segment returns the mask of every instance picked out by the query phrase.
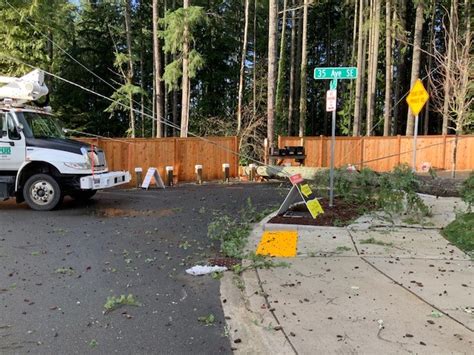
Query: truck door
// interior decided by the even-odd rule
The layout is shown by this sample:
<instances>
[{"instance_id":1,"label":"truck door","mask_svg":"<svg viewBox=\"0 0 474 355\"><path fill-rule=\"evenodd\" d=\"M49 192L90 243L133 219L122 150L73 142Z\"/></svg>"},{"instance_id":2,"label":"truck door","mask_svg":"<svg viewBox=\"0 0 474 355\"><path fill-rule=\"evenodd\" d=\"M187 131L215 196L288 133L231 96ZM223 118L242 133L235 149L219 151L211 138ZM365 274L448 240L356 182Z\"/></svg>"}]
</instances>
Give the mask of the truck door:
<instances>
[{"instance_id":1,"label":"truck door","mask_svg":"<svg viewBox=\"0 0 474 355\"><path fill-rule=\"evenodd\" d=\"M11 113L0 112L0 125L1 129L0 140L0 171L10 171L14 172L18 171L22 164L24 163L26 155L26 146L25 139L22 133L18 130L12 115Z\"/></svg>"}]
</instances>

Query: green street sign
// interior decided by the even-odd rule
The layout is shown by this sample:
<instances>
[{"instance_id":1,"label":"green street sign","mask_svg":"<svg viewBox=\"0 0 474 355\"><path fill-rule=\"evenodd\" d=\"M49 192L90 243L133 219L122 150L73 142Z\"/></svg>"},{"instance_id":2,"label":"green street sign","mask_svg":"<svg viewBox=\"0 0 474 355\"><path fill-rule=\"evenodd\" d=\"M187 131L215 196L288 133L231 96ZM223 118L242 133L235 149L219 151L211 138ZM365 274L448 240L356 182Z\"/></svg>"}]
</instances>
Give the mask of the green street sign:
<instances>
[{"instance_id":1,"label":"green street sign","mask_svg":"<svg viewBox=\"0 0 474 355\"><path fill-rule=\"evenodd\" d=\"M318 80L339 79L357 79L358 71L356 67L334 67L330 68L326 67L319 68L314 68L314 79Z\"/></svg>"},{"instance_id":2,"label":"green street sign","mask_svg":"<svg viewBox=\"0 0 474 355\"><path fill-rule=\"evenodd\" d=\"M11 147L0 147L0 155L11 155Z\"/></svg>"},{"instance_id":3,"label":"green street sign","mask_svg":"<svg viewBox=\"0 0 474 355\"><path fill-rule=\"evenodd\" d=\"M332 79L330 82L330 90L336 90L337 88L337 79Z\"/></svg>"}]
</instances>

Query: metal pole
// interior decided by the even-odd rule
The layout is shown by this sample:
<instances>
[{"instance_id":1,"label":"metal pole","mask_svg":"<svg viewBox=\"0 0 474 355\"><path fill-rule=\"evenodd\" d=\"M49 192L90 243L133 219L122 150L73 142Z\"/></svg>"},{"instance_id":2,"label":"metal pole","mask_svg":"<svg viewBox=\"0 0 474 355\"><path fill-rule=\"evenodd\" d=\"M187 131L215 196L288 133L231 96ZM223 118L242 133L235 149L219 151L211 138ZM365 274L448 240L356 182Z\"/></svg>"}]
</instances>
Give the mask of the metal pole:
<instances>
[{"instance_id":1,"label":"metal pole","mask_svg":"<svg viewBox=\"0 0 474 355\"><path fill-rule=\"evenodd\" d=\"M332 130L331 147L330 168L330 197L329 206L333 208L334 192L334 165L335 143L335 136L336 116L336 110L332 111Z\"/></svg>"},{"instance_id":2,"label":"metal pole","mask_svg":"<svg viewBox=\"0 0 474 355\"><path fill-rule=\"evenodd\" d=\"M413 141L413 172L416 172L416 161L417 143L418 125L418 115L416 115L415 118L414 136Z\"/></svg>"}]
</instances>

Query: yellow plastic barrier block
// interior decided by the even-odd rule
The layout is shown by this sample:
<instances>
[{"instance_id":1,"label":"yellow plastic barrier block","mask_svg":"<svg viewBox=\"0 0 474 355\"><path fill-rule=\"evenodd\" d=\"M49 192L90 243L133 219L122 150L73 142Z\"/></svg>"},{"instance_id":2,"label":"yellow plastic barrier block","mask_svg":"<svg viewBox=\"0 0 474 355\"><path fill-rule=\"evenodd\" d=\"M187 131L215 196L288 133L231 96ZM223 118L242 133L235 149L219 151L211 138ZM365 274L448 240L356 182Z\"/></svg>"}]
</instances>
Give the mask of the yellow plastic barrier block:
<instances>
[{"instance_id":1,"label":"yellow plastic barrier block","mask_svg":"<svg viewBox=\"0 0 474 355\"><path fill-rule=\"evenodd\" d=\"M279 257L295 257L296 255L297 244L298 234L296 230L292 230L290 231L265 231L262 236L261 240L257 248L256 254L261 255Z\"/></svg>"}]
</instances>

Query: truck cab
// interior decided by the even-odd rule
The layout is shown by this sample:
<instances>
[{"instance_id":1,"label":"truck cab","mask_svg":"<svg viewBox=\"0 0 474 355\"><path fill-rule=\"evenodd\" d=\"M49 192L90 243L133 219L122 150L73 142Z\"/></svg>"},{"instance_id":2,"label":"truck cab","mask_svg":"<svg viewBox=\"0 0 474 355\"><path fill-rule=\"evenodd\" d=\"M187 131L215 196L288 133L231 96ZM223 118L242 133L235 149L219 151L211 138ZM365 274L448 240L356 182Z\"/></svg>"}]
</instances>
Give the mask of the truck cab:
<instances>
[{"instance_id":1,"label":"truck cab","mask_svg":"<svg viewBox=\"0 0 474 355\"><path fill-rule=\"evenodd\" d=\"M90 198L99 190L130 182L130 173L125 171L109 172L104 153L100 148L66 138L65 131L48 109L32 106L27 106L23 103L6 98L0 106L0 199L16 198L17 202L26 201L31 208L37 210L51 210L58 206L66 195L82 200ZM5 86L0 89L5 90Z\"/></svg>"}]
</instances>

